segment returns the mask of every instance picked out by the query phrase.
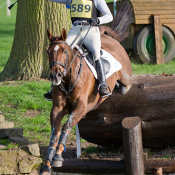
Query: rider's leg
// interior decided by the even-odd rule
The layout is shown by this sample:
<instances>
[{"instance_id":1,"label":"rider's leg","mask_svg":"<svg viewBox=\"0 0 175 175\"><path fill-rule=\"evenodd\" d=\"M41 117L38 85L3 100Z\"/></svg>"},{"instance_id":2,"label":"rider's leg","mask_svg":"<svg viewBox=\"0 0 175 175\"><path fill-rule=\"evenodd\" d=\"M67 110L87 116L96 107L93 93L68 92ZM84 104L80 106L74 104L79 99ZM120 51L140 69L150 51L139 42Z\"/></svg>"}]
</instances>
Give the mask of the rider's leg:
<instances>
[{"instance_id":1,"label":"rider's leg","mask_svg":"<svg viewBox=\"0 0 175 175\"><path fill-rule=\"evenodd\" d=\"M86 39L85 39L84 43L88 50L92 51L96 64L96 68L99 84L99 93L101 97L106 97L112 94L107 90L106 80L105 71L103 63L100 57L101 41L99 28L94 26L93 26L89 32Z\"/></svg>"}]
</instances>

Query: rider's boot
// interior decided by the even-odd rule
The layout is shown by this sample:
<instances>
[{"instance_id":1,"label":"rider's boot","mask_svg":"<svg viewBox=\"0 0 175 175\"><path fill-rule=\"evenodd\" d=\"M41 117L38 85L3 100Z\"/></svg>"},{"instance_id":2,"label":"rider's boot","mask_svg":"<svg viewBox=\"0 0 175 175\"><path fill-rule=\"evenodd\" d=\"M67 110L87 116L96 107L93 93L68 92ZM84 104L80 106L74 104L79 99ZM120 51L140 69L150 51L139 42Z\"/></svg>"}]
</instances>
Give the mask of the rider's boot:
<instances>
[{"instance_id":1,"label":"rider's boot","mask_svg":"<svg viewBox=\"0 0 175 175\"><path fill-rule=\"evenodd\" d=\"M52 85L50 90L51 91L49 91L46 93L44 95L45 98L50 101L52 100Z\"/></svg>"},{"instance_id":2,"label":"rider's boot","mask_svg":"<svg viewBox=\"0 0 175 175\"><path fill-rule=\"evenodd\" d=\"M96 62L96 67L97 75L99 83L99 88L98 86L99 93L102 98L106 97L112 94L112 93L108 91L109 88L109 90L111 89L107 86L106 82L105 71L103 63L100 57Z\"/></svg>"}]
</instances>

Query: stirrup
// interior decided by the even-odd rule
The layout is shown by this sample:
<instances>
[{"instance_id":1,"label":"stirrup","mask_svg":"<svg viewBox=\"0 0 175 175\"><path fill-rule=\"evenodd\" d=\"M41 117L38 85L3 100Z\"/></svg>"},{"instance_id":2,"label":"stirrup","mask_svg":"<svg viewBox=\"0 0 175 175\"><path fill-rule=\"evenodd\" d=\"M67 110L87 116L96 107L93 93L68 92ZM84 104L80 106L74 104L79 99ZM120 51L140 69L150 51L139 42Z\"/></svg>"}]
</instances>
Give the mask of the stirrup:
<instances>
[{"instance_id":1,"label":"stirrup","mask_svg":"<svg viewBox=\"0 0 175 175\"><path fill-rule=\"evenodd\" d=\"M101 96L101 98L104 98L108 96L112 95L112 92L110 88L107 84L103 83L101 83L100 85L99 83L98 90L99 91L101 86L104 85L106 86L109 91L109 93L105 95Z\"/></svg>"}]
</instances>

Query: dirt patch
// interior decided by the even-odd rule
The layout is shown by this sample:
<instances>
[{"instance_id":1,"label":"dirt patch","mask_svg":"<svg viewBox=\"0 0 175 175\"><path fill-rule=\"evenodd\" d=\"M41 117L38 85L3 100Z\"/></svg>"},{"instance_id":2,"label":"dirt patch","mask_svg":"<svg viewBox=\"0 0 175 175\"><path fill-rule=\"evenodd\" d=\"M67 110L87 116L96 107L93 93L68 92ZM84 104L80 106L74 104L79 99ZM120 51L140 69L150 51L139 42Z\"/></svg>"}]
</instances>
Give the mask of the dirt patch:
<instances>
[{"instance_id":1,"label":"dirt patch","mask_svg":"<svg viewBox=\"0 0 175 175\"><path fill-rule=\"evenodd\" d=\"M22 116L29 118L31 118L35 117L40 114L42 113L38 110L29 110L25 112Z\"/></svg>"}]
</instances>

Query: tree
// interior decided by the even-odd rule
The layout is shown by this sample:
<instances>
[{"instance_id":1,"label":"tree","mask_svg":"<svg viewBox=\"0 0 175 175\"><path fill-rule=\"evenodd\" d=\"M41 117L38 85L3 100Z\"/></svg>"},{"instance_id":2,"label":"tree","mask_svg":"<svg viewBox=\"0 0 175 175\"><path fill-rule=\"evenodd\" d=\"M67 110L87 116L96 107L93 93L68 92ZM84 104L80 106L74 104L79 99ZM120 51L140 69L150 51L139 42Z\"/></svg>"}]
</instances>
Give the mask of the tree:
<instances>
[{"instance_id":1,"label":"tree","mask_svg":"<svg viewBox=\"0 0 175 175\"><path fill-rule=\"evenodd\" d=\"M47 52L46 51L48 43L47 34L47 27L55 36L59 35L63 27L67 30L70 28L70 14L68 9L63 5L57 3L53 3L48 0L18 0L18 3L16 21L15 34L12 48L10 56L4 69L0 75L0 80L2 81L6 79L23 80L30 79L28 78L33 78L48 77L49 68Z\"/></svg>"}]
</instances>

